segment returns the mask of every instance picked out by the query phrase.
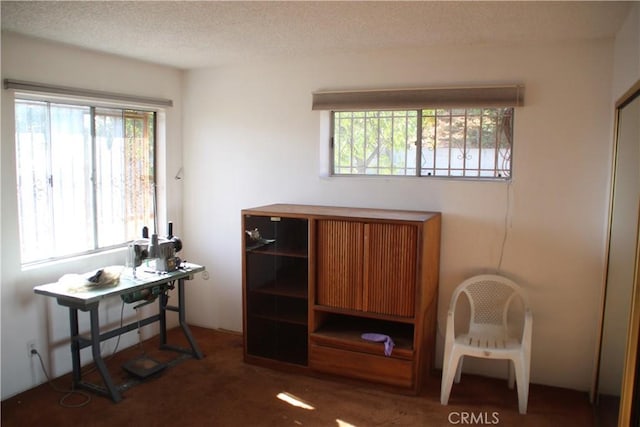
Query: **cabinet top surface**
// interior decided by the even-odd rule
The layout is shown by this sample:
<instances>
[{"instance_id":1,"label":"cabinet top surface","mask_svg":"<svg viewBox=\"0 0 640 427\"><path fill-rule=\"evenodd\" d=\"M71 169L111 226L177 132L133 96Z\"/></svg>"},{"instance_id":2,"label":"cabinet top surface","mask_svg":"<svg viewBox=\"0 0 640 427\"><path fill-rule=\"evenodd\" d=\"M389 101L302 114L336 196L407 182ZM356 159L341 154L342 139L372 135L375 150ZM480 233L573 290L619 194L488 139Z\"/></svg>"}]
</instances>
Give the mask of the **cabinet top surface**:
<instances>
[{"instance_id":1,"label":"cabinet top surface","mask_svg":"<svg viewBox=\"0 0 640 427\"><path fill-rule=\"evenodd\" d=\"M243 214L251 214L258 215L262 214L273 215L291 215L309 217L346 217L368 219L378 219L412 221L425 221L437 216L441 216L439 212L434 212L386 209L364 208L345 207L310 205L290 204L272 204L270 205L241 210Z\"/></svg>"}]
</instances>

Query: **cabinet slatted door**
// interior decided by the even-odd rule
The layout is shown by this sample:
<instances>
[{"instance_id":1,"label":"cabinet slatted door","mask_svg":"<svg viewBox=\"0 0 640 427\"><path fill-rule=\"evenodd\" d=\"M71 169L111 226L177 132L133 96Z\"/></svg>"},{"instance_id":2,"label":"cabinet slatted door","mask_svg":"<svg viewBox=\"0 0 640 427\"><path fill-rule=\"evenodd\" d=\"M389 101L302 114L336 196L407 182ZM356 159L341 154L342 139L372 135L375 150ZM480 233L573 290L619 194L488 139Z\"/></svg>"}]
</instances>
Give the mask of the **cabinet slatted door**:
<instances>
[{"instance_id":1,"label":"cabinet slatted door","mask_svg":"<svg viewBox=\"0 0 640 427\"><path fill-rule=\"evenodd\" d=\"M317 286L317 304L333 307L357 310L363 310L363 271L362 264L364 249L364 224L359 222L332 220L317 220L317 271L319 272Z\"/></svg>"},{"instance_id":2,"label":"cabinet slatted door","mask_svg":"<svg viewBox=\"0 0 640 427\"><path fill-rule=\"evenodd\" d=\"M417 227L412 225L377 223L366 224L365 241L365 246L364 299L364 309L369 312L413 318L415 311L417 260L416 256L418 233Z\"/></svg>"}]
</instances>

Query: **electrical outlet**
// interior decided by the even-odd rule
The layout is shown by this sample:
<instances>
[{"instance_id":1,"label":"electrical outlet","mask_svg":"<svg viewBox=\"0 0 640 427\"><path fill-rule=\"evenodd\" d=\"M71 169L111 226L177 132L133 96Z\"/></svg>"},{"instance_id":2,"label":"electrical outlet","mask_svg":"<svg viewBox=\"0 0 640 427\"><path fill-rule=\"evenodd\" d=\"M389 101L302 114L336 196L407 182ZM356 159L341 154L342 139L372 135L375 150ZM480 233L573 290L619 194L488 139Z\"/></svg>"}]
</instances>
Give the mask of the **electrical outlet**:
<instances>
[{"instance_id":1,"label":"electrical outlet","mask_svg":"<svg viewBox=\"0 0 640 427\"><path fill-rule=\"evenodd\" d=\"M32 341L28 341L27 344L28 356L31 357L35 356L37 353L35 340L30 340Z\"/></svg>"}]
</instances>

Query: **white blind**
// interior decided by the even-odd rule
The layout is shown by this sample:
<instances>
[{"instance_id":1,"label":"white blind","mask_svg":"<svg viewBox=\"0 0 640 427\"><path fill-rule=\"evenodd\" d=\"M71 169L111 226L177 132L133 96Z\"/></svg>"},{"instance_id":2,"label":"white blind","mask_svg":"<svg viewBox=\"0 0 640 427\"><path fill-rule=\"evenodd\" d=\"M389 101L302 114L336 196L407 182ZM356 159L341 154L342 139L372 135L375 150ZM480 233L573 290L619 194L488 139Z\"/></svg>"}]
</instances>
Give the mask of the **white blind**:
<instances>
[{"instance_id":1,"label":"white blind","mask_svg":"<svg viewBox=\"0 0 640 427\"><path fill-rule=\"evenodd\" d=\"M55 94L103 99L125 102L129 102L169 107L173 106L172 100L167 99L155 98L132 95L94 90L52 85L40 83L15 80L9 79L4 79L4 89L15 89L36 92L41 92Z\"/></svg>"},{"instance_id":2,"label":"white blind","mask_svg":"<svg viewBox=\"0 0 640 427\"><path fill-rule=\"evenodd\" d=\"M352 111L357 110L422 108L437 107L447 108L490 107L515 107L524 105L524 85L511 85L463 87L451 87L403 89L329 91L320 91L313 93L312 110Z\"/></svg>"}]
</instances>

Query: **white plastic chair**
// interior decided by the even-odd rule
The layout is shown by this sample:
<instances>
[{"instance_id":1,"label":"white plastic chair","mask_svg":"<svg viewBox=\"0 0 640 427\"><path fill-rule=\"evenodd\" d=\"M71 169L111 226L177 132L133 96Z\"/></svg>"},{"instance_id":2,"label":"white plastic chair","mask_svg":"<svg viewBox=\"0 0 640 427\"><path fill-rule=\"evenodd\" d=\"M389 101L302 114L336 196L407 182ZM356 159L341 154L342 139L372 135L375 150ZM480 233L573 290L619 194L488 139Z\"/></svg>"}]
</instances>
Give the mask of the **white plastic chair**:
<instances>
[{"instance_id":1,"label":"white plastic chair","mask_svg":"<svg viewBox=\"0 0 640 427\"><path fill-rule=\"evenodd\" d=\"M525 414L527 409L530 372L530 362L532 327L532 313L526 296L518 284L505 277L487 274L471 277L460 284L453 292L447 318L441 389L441 404L447 406L454 378L457 384L460 380L463 358L468 355L473 357L510 360L508 378L509 389L514 387L514 370L517 387L520 414ZM470 308L469 332L455 336L455 312L459 296L463 293L467 296ZM508 323L509 306L518 296L522 303L524 318L521 337L511 336L513 326Z\"/></svg>"}]
</instances>

